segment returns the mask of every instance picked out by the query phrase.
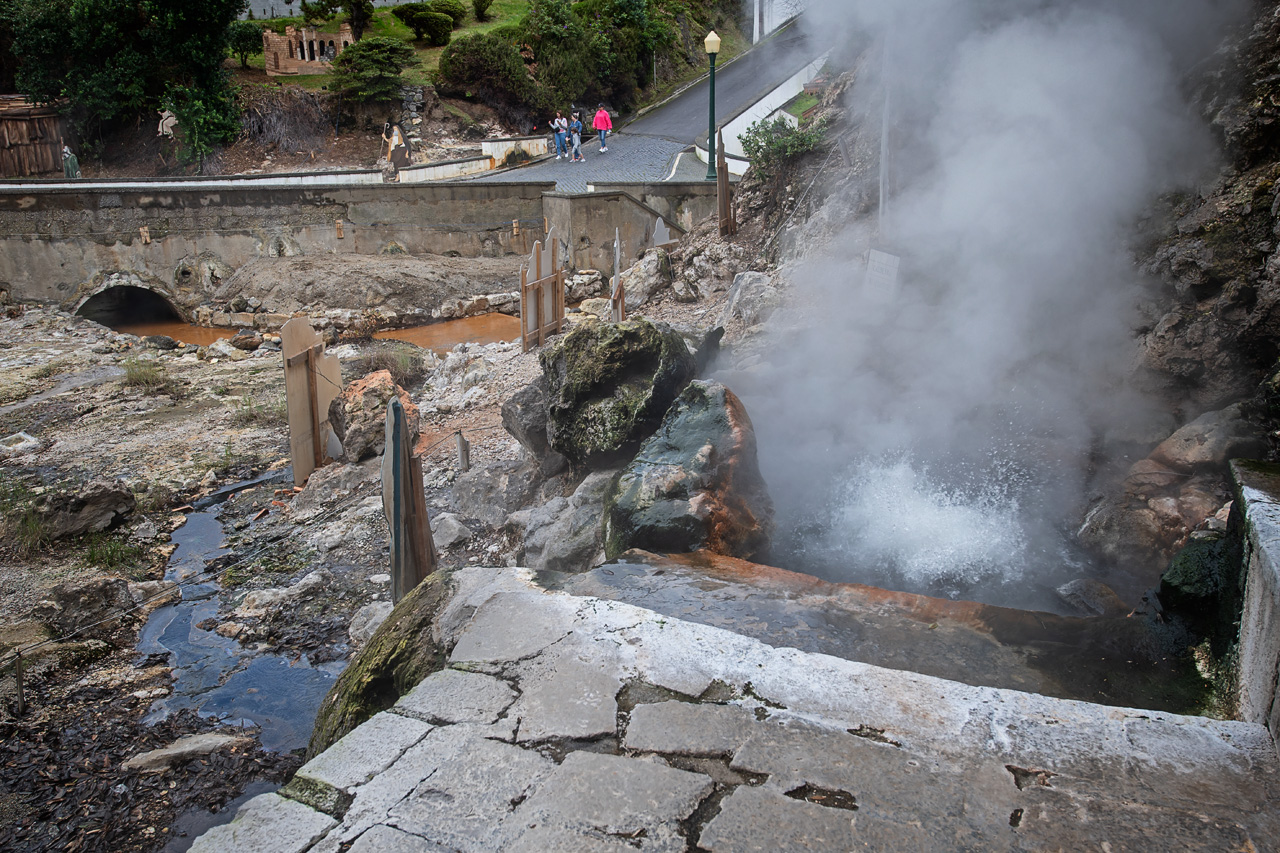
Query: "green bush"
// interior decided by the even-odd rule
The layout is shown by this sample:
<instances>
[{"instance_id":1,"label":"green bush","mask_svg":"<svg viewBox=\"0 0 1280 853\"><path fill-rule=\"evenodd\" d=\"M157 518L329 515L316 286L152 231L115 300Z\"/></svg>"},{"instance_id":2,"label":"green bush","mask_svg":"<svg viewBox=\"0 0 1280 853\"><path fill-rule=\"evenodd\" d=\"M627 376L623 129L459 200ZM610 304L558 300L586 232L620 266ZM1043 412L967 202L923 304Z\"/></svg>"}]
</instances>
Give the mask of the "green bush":
<instances>
[{"instance_id":1,"label":"green bush","mask_svg":"<svg viewBox=\"0 0 1280 853\"><path fill-rule=\"evenodd\" d=\"M340 53L333 64L333 88L346 97L365 102L383 103L397 101L401 95L401 72L416 63L415 53L407 43L399 39L384 37L367 37L349 46Z\"/></svg>"},{"instance_id":2,"label":"green bush","mask_svg":"<svg viewBox=\"0 0 1280 853\"><path fill-rule=\"evenodd\" d=\"M468 34L455 39L442 54L437 75L438 87L442 94L478 97L493 105L508 116L527 117L528 110L541 108L540 93L537 84L530 75L517 48L510 42L490 34Z\"/></svg>"},{"instance_id":3,"label":"green bush","mask_svg":"<svg viewBox=\"0 0 1280 853\"><path fill-rule=\"evenodd\" d=\"M426 4L433 12L446 15L451 19L453 29L461 26L467 20L467 9L462 0L429 0Z\"/></svg>"},{"instance_id":4,"label":"green bush","mask_svg":"<svg viewBox=\"0 0 1280 853\"><path fill-rule=\"evenodd\" d=\"M754 168L765 176L772 176L800 156L816 149L822 143L824 126L821 121L807 127L792 127L782 116L771 121L763 119L752 124L740 138L744 152Z\"/></svg>"},{"instance_id":5,"label":"green bush","mask_svg":"<svg viewBox=\"0 0 1280 853\"><path fill-rule=\"evenodd\" d=\"M472 4L476 20L482 22L488 20L488 10L493 0L472 0Z\"/></svg>"},{"instance_id":6,"label":"green bush","mask_svg":"<svg viewBox=\"0 0 1280 853\"><path fill-rule=\"evenodd\" d=\"M411 3L395 7L391 13L413 31L417 40L426 40L431 46L444 46L449 43L454 25L453 19L448 15L436 10L431 3Z\"/></svg>"}]
</instances>

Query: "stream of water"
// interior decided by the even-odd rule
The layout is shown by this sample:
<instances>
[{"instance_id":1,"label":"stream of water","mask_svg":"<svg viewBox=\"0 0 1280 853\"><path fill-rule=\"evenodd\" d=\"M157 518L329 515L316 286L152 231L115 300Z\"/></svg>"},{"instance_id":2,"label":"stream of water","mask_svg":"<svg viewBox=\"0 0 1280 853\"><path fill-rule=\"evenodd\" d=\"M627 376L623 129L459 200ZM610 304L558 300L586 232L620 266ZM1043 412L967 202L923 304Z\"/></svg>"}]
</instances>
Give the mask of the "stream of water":
<instances>
[{"instance_id":1,"label":"stream of water","mask_svg":"<svg viewBox=\"0 0 1280 853\"><path fill-rule=\"evenodd\" d=\"M262 747L269 752L286 752L306 747L320 703L346 664L342 660L313 667L305 655L287 656L260 652L198 626L218 614L222 591L215 578L208 583L192 582L204 573L206 563L226 553L218 515L222 502L233 492L265 481L261 479L233 485L206 499L171 536L178 546L169 563L165 579L183 584L181 601L155 609L141 632L136 651L144 655L167 655L173 670L173 693L155 702L144 721L152 724L186 707L230 725L259 728Z\"/></svg>"}]
</instances>

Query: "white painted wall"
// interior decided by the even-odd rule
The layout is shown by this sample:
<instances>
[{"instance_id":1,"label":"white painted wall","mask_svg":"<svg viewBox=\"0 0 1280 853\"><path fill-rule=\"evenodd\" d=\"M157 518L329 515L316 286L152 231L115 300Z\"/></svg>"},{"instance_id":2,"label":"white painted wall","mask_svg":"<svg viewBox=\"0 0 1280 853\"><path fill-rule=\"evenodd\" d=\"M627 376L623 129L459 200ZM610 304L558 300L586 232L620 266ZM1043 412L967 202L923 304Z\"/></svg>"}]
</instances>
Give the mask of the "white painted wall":
<instances>
[{"instance_id":1,"label":"white painted wall","mask_svg":"<svg viewBox=\"0 0 1280 853\"><path fill-rule=\"evenodd\" d=\"M793 17L803 12L807 4L807 0L752 0L750 7L752 11L751 29L753 36L753 43L757 43Z\"/></svg>"},{"instance_id":2,"label":"white painted wall","mask_svg":"<svg viewBox=\"0 0 1280 853\"><path fill-rule=\"evenodd\" d=\"M413 183L452 179L490 170L494 168L495 162L491 156L481 156L445 162L406 167L399 170L398 179L400 183Z\"/></svg>"}]
</instances>

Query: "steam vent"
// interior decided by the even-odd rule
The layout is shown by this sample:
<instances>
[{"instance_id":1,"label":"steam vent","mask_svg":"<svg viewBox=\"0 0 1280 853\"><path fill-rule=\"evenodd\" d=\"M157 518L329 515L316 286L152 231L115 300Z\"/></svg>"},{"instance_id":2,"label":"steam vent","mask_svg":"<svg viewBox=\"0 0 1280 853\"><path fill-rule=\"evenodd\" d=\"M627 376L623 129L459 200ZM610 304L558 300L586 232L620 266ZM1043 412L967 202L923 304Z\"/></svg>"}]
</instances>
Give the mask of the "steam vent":
<instances>
[{"instance_id":1,"label":"steam vent","mask_svg":"<svg viewBox=\"0 0 1280 853\"><path fill-rule=\"evenodd\" d=\"M258 0L116 14L92 2L0 21L0 137L15 164L0 188L0 824L3 850L123 853L571 853L1280 851L1280 135L1280 0L1165 0L1161 3L968 0L673 0L307 4Z\"/></svg>"}]
</instances>

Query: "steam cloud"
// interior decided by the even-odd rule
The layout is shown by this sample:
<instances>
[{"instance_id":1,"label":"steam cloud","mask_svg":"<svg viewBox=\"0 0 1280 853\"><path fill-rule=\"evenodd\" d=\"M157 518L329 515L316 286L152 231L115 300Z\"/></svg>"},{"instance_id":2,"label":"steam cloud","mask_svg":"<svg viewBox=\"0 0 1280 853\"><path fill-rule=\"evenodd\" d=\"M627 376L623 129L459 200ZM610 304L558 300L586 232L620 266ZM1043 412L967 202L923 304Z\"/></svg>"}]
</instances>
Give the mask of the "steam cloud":
<instances>
[{"instance_id":1,"label":"steam cloud","mask_svg":"<svg viewBox=\"0 0 1280 853\"><path fill-rule=\"evenodd\" d=\"M850 95L864 134L879 139L881 104L889 91L890 195L881 233L870 220L852 223L821 257L805 257L789 271L800 304L808 307L804 333L778 340L772 358L785 380L743 395L756 426L761 459L784 528L774 561L837 579L893 583L945 594L1001 599L1000 586L1028 571L1041 586L1080 574L1079 562L1061 532L1078 522L1088 460L1116 425L1151 407L1124 384L1134 357L1135 310L1143 288L1125 242L1154 194L1192 183L1214 164L1214 145L1178 88L1187 69L1210 52L1245 0L1080 0L1076 2L1025 0L832 0L811 4L803 24L814 32L871 35L878 40ZM903 256L899 293L886 304L864 292L856 255L870 246ZM973 590L983 579L996 590Z\"/></svg>"}]
</instances>

